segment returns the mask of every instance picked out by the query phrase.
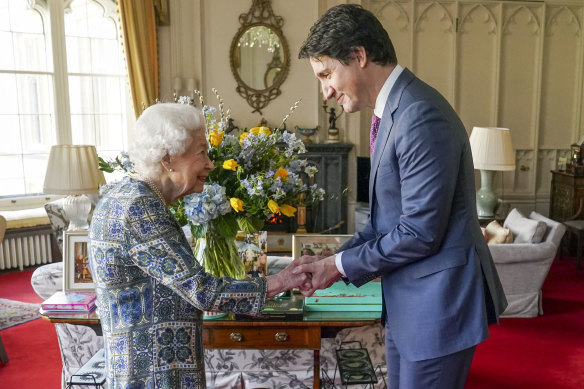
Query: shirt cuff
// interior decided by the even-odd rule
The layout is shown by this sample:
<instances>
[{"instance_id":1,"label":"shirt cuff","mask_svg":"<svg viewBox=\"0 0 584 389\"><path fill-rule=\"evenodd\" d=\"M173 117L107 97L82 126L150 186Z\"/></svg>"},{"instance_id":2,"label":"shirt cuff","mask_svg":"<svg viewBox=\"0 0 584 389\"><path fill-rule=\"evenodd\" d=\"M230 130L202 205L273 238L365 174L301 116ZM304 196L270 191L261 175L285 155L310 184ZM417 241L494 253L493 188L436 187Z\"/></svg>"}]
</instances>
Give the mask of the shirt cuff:
<instances>
[{"instance_id":1,"label":"shirt cuff","mask_svg":"<svg viewBox=\"0 0 584 389\"><path fill-rule=\"evenodd\" d=\"M344 277L346 277L346 274L343 268L342 263L342 253L344 252L339 252L335 254L335 263L338 270L342 275Z\"/></svg>"}]
</instances>

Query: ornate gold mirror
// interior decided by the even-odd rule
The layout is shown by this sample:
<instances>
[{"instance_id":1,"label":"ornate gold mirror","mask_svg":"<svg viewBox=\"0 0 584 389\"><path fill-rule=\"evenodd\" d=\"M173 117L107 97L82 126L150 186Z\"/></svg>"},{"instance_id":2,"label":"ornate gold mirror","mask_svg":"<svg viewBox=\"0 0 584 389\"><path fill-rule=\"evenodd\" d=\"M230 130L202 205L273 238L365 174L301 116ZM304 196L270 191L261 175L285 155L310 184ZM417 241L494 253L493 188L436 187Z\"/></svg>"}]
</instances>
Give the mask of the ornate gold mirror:
<instances>
[{"instance_id":1,"label":"ornate gold mirror","mask_svg":"<svg viewBox=\"0 0 584 389\"><path fill-rule=\"evenodd\" d=\"M270 0L253 0L252 5L248 13L241 14L239 18L241 25L231 44L230 53L230 63L232 72L238 85L235 90L254 108L253 112L263 113L260 111L267 106L270 101L281 94L280 88L288 73L290 61L288 46L281 29L283 22L282 17L274 15L271 5Z\"/></svg>"}]
</instances>

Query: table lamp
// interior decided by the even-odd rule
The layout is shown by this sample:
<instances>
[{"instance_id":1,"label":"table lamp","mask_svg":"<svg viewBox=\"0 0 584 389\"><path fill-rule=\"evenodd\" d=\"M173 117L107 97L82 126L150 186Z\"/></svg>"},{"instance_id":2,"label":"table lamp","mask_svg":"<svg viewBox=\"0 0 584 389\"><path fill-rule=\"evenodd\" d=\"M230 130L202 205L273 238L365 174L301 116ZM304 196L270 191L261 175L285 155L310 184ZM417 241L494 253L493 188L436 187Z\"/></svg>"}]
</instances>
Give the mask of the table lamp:
<instances>
[{"instance_id":1,"label":"table lamp","mask_svg":"<svg viewBox=\"0 0 584 389\"><path fill-rule=\"evenodd\" d=\"M56 145L51 147L43 189L44 193L69 195L64 199L63 209L70 221L68 231L88 230L88 216L91 209L91 200L84 194L99 194L99 185L105 184L105 179L102 172L98 168L98 159L95 147L88 145Z\"/></svg>"},{"instance_id":2,"label":"table lamp","mask_svg":"<svg viewBox=\"0 0 584 389\"><path fill-rule=\"evenodd\" d=\"M509 128L487 127L474 127L470 136L470 144L472 151L473 162L475 169L479 169L481 173L481 188L476 192L477 202L477 210L479 218L494 218L494 211L498 200L497 196L492 189L493 178L495 171L510 171L515 170L515 159L510 132Z\"/></svg>"}]
</instances>

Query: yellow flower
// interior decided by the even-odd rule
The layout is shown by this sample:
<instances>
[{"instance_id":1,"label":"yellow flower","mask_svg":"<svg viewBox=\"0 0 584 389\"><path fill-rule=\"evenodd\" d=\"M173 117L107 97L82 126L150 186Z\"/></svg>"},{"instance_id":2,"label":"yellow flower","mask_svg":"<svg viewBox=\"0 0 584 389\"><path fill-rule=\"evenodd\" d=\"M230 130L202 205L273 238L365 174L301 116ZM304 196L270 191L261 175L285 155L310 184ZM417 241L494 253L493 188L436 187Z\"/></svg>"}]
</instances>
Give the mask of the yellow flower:
<instances>
[{"instance_id":1,"label":"yellow flower","mask_svg":"<svg viewBox=\"0 0 584 389\"><path fill-rule=\"evenodd\" d=\"M223 165L223 169L228 170L236 171L237 167L239 166L238 162L233 159L228 159L230 160L224 161Z\"/></svg>"},{"instance_id":2,"label":"yellow flower","mask_svg":"<svg viewBox=\"0 0 584 389\"><path fill-rule=\"evenodd\" d=\"M282 181L286 181L288 178L288 171L280 167L275 173L274 176L275 179L279 177L280 177Z\"/></svg>"},{"instance_id":3,"label":"yellow flower","mask_svg":"<svg viewBox=\"0 0 584 389\"><path fill-rule=\"evenodd\" d=\"M209 134L209 140L211 144L211 145L216 147L221 145L223 139L224 133L219 131L210 131Z\"/></svg>"},{"instance_id":4,"label":"yellow flower","mask_svg":"<svg viewBox=\"0 0 584 389\"><path fill-rule=\"evenodd\" d=\"M241 212L244 210L243 205L243 201L238 198L232 197L234 198L230 198L230 204L235 211L237 212Z\"/></svg>"},{"instance_id":5,"label":"yellow flower","mask_svg":"<svg viewBox=\"0 0 584 389\"><path fill-rule=\"evenodd\" d=\"M277 203L273 200L269 200L267 204L268 208L274 213L280 213L280 208Z\"/></svg>"},{"instance_id":6,"label":"yellow flower","mask_svg":"<svg viewBox=\"0 0 584 389\"><path fill-rule=\"evenodd\" d=\"M270 129L268 127L262 126L260 127L255 127L250 129L250 132L255 135L257 135L261 133L267 135L265 136L269 136L271 133Z\"/></svg>"},{"instance_id":7,"label":"yellow flower","mask_svg":"<svg viewBox=\"0 0 584 389\"><path fill-rule=\"evenodd\" d=\"M285 215L285 216L292 217L294 216L297 209L291 205L285 204L281 206L280 205L280 209L281 213Z\"/></svg>"},{"instance_id":8,"label":"yellow flower","mask_svg":"<svg viewBox=\"0 0 584 389\"><path fill-rule=\"evenodd\" d=\"M240 144L242 143L247 135L249 135L249 132L244 132L240 134L239 140Z\"/></svg>"}]
</instances>

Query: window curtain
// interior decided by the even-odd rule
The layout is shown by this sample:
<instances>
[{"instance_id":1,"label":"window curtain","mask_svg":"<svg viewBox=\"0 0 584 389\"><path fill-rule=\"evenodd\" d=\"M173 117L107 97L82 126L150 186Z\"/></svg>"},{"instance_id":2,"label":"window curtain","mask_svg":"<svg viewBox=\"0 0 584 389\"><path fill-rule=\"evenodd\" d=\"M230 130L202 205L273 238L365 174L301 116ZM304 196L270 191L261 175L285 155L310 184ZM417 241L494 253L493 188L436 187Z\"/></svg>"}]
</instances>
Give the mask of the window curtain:
<instances>
[{"instance_id":1,"label":"window curtain","mask_svg":"<svg viewBox=\"0 0 584 389\"><path fill-rule=\"evenodd\" d=\"M122 30L132 98L136 117L140 115L144 106L148 106L155 102L159 94L159 71L157 45L157 37L155 5L156 0L117 0Z\"/></svg>"}]
</instances>

